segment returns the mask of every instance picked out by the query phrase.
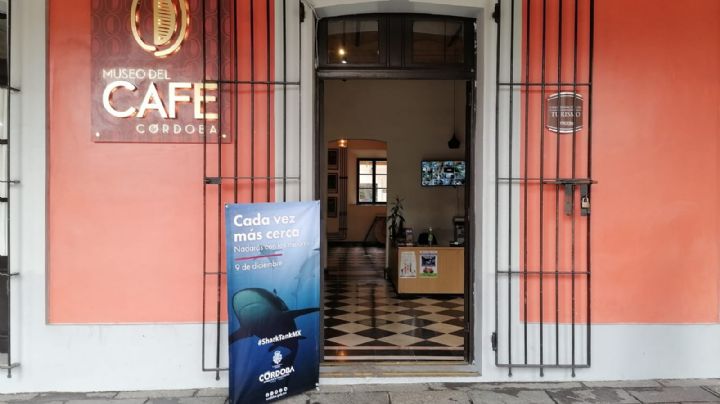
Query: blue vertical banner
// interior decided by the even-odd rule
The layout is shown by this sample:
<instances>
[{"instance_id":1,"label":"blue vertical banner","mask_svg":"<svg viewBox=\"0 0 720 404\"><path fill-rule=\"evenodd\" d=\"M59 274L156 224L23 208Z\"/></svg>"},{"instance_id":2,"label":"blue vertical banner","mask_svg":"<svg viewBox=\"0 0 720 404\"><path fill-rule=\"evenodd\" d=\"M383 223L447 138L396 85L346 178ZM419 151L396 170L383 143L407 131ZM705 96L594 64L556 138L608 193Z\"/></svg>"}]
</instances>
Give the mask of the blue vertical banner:
<instances>
[{"instance_id":1,"label":"blue vertical banner","mask_svg":"<svg viewBox=\"0 0 720 404\"><path fill-rule=\"evenodd\" d=\"M230 403L260 403L273 401L315 388L319 380L320 314L320 206L318 201L308 202L238 204L226 204L226 224L230 387Z\"/></svg>"}]
</instances>

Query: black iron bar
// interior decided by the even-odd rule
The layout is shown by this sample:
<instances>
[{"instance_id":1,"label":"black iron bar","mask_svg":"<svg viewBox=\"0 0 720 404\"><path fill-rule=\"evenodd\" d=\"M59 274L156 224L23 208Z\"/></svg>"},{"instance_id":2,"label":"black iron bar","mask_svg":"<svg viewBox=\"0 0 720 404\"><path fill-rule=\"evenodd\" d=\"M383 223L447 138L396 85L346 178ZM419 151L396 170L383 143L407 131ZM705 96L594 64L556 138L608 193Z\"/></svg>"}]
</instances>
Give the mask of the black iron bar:
<instances>
[{"instance_id":1,"label":"black iron bar","mask_svg":"<svg viewBox=\"0 0 720 404\"><path fill-rule=\"evenodd\" d=\"M509 93L508 134L508 175L512 178L513 150L513 124L514 114L513 103L514 99L513 88ZM515 18L515 0L510 0L511 4L510 21L510 37L509 70L510 82L512 83L514 79L514 34L515 26L514 22ZM508 295L508 342L510 361L512 361L512 330L513 320L512 316L513 312L512 307L512 277L507 277ZM513 187L508 187L508 265L512 265L512 248L513 244L512 235L512 218L513 214L512 205L512 195Z\"/></svg>"},{"instance_id":2,"label":"black iron bar","mask_svg":"<svg viewBox=\"0 0 720 404\"><path fill-rule=\"evenodd\" d=\"M251 179L272 180L281 180L284 178L288 180L299 180L299 177L293 177L271 176L236 176L238 177L230 176L224 176L220 177L206 177L209 178L224 180L247 180Z\"/></svg>"},{"instance_id":3,"label":"black iron bar","mask_svg":"<svg viewBox=\"0 0 720 404\"><path fill-rule=\"evenodd\" d=\"M285 85L290 86L299 86L300 82L295 81L273 80L221 80L217 80L216 83L220 84L224 84L255 85L264 85L281 86Z\"/></svg>"},{"instance_id":4,"label":"black iron bar","mask_svg":"<svg viewBox=\"0 0 720 404\"><path fill-rule=\"evenodd\" d=\"M251 78L250 83L251 89L250 93L251 101L250 127L251 125L250 136L250 161L251 166L250 170L251 174L250 182L251 186L251 202L255 202L255 119L255 40L254 38L255 34L255 21L254 4L255 0L249 0L250 14L250 64Z\"/></svg>"},{"instance_id":5,"label":"black iron bar","mask_svg":"<svg viewBox=\"0 0 720 404\"><path fill-rule=\"evenodd\" d=\"M523 186L524 201L523 210L523 269L527 271L528 257L528 171L529 141L529 109L530 87L525 85L524 138L525 151L524 156L524 176L525 180ZM525 82L530 83L530 57L531 37L530 33L531 23L531 0L527 0L527 10L525 16L526 23L525 30L525 39L526 43L525 58ZM524 275L523 282L523 296L524 340L524 363L528 365L528 293L527 274Z\"/></svg>"},{"instance_id":6,"label":"black iron bar","mask_svg":"<svg viewBox=\"0 0 720 404\"><path fill-rule=\"evenodd\" d=\"M202 371L212 372L229 371L229 368L225 367L217 367L213 368L203 367Z\"/></svg>"},{"instance_id":7,"label":"black iron bar","mask_svg":"<svg viewBox=\"0 0 720 404\"><path fill-rule=\"evenodd\" d=\"M495 176L497 180L500 176L499 169L499 159L500 155L499 142L499 118L500 84L501 28L501 19L499 15L502 5L502 0L496 4L496 11L498 14L497 22L496 45L496 50L497 54L496 61L496 75L495 120ZM499 233L499 183L496 179L495 185L495 252L494 256L496 273L495 274L495 329L497 334L499 331ZM499 367L499 349L496 349L495 356L495 365ZM512 369L510 366L509 371L509 376L512 376ZM510 357L510 363L513 361Z\"/></svg>"},{"instance_id":8,"label":"black iron bar","mask_svg":"<svg viewBox=\"0 0 720 404\"><path fill-rule=\"evenodd\" d=\"M545 96L546 88L545 84L546 78L546 51L547 29L547 0L543 0L542 25L542 55L541 78L541 114L540 137L540 153L539 157L540 165L540 180L539 227L540 234L539 241L539 263L542 270L544 255L544 186L543 179L544 175L545 109ZM539 335L539 343L540 365L544 365L544 328L544 310L543 277L539 277L540 312ZM545 376L542 366L540 369L540 377Z\"/></svg>"},{"instance_id":9,"label":"black iron bar","mask_svg":"<svg viewBox=\"0 0 720 404\"><path fill-rule=\"evenodd\" d=\"M298 153L298 172L297 177L301 186L302 182L302 107L302 88L301 85L298 89ZM298 84L302 83L302 57L303 53L302 40L302 20L300 20L300 16L298 16L298 64ZM301 0L298 3L298 11L302 16L304 12L304 6ZM302 187L298 185L298 200L302 200ZM314 18L313 14L310 18ZM317 160L319 157L315 156Z\"/></svg>"},{"instance_id":10,"label":"black iron bar","mask_svg":"<svg viewBox=\"0 0 720 404\"><path fill-rule=\"evenodd\" d=\"M283 151L283 171L282 180L283 196L282 198L283 202L287 202L287 84L283 83L283 143L282 147ZM286 19L287 9L286 0L283 0L282 5L283 8L282 13L283 28L282 26L283 38L283 76L282 78L283 82L287 82L287 17Z\"/></svg>"},{"instance_id":11,"label":"black iron bar","mask_svg":"<svg viewBox=\"0 0 720 404\"><path fill-rule=\"evenodd\" d=\"M202 270L203 268L202 313L201 361L203 371L205 371L206 343L206 324L207 320L206 316L207 280L207 218L207 184L203 184L203 241ZM202 6L202 64L203 84L206 88L208 81L207 73L206 12L206 5L204 0ZM203 178L207 178L207 135L203 135ZM203 102L206 106L206 97L207 91L203 91ZM207 128L207 118L205 114L203 117L203 123Z\"/></svg>"},{"instance_id":12,"label":"black iron bar","mask_svg":"<svg viewBox=\"0 0 720 404\"><path fill-rule=\"evenodd\" d=\"M220 277L218 277L216 284L216 357L215 363L218 369L220 366L220 342L221 320L221 306L222 284ZM221 80L222 76L222 11L221 0L218 0L216 4L217 41L217 78ZM222 227L222 187L217 186L217 224L218 228L217 237L217 265L218 271L221 271L222 259L221 247L222 239L221 231ZM217 151L218 155L217 160L217 165L218 175L222 174L222 143L219 136L217 142ZM218 115L218 125L222 133L222 126L223 117L220 112ZM222 99L222 91L218 91L217 97L219 106L223 106ZM219 370L216 373L216 380L220 379Z\"/></svg>"},{"instance_id":13,"label":"black iron bar","mask_svg":"<svg viewBox=\"0 0 720 404\"><path fill-rule=\"evenodd\" d=\"M575 324L576 320L575 313L576 304L575 285L575 279L574 275L571 279L571 353L572 377L575 377L575 361L576 363L575 350L576 339L575 332ZM577 91L577 86L573 86L573 116L572 145L572 159L571 168L572 172L571 176L574 178L576 174L576 154L577 150L576 115L576 108L575 95ZM577 82L578 48L578 11L579 1L575 0L574 15L574 37L573 66L573 82ZM576 258L575 243L576 230L575 221L575 209L573 209L570 216L571 224L571 264L572 272L575 272L575 262Z\"/></svg>"},{"instance_id":14,"label":"black iron bar","mask_svg":"<svg viewBox=\"0 0 720 404\"><path fill-rule=\"evenodd\" d=\"M472 326L474 322L473 302L472 299L464 299L463 304L463 308L465 316L464 320L463 351L466 363L473 363L473 351L474 353ZM475 133L475 120L473 112L475 104L474 83L465 81L465 121L467 130L465 132L471 134ZM475 279L474 273L472 269L475 266L467 248L463 253L465 277L465 284L463 287L464 296L474 296L473 288L468 280ZM472 162L475 155L473 152L475 141L465 141L465 150L466 172L471 173L473 172ZM472 199L467 191L464 196L465 208L463 214L466 223L475 223L469 207L473 205ZM465 235L468 245L473 245L474 241L473 233L468 231ZM468 176L467 180L470 184L474 183L472 176Z\"/></svg>"},{"instance_id":15,"label":"black iron bar","mask_svg":"<svg viewBox=\"0 0 720 404\"><path fill-rule=\"evenodd\" d=\"M499 270L498 273L508 275L540 275L550 277L555 277L556 274L553 270L553 272L534 270ZM571 271L557 271L557 276L558 275L588 275L590 272Z\"/></svg>"},{"instance_id":16,"label":"black iron bar","mask_svg":"<svg viewBox=\"0 0 720 404\"><path fill-rule=\"evenodd\" d=\"M474 304L473 299L464 299L464 321L465 325L464 342L464 358L467 363L474 363L474 348L473 344L474 334L472 331L474 322ZM476 97L476 83L472 81L465 81L465 114L466 125L469 121L469 134L475 134L477 127L476 115L474 109ZM469 268L475 268L472 256L469 249L464 251L465 269L465 286L463 291L465 296L475 296L473 285L475 277L475 272ZM468 179L469 183L474 183L474 179L472 175L474 167L473 162L476 154L473 152L475 141L466 142L465 152L466 160L466 172L470 173ZM464 198L465 204L464 215L465 219L465 223L474 223L474 214L470 206L473 206L473 199L469 192L465 192ZM473 245L475 239L474 232L470 230L466 234L466 238L468 245Z\"/></svg>"},{"instance_id":17,"label":"black iron bar","mask_svg":"<svg viewBox=\"0 0 720 404\"><path fill-rule=\"evenodd\" d=\"M511 86L518 87L526 87L559 86L571 86L575 85L579 87L587 87L591 86L591 83L583 83L561 82L551 82L549 81L544 83L538 82L521 81L519 82L510 83L508 82L504 82L498 83L500 86L505 87Z\"/></svg>"},{"instance_id":18,"label":"black iron bar","mask_svg":"<svg viewBox=\"0 0 720 404\"><path fill-rule=\"evenodd\" d=\"M271 139L272 135L271 128L271 85L267 83L266 88L266 168L266 172L269 177L271 170ZM271 27L270 15L271 11L270 6L270 0L265 0L266 14L265 12L266 20L266 80L271 81L271 36L270 25ZM270 202L273 198L271 198L271 181L266 179L266 202Z\"/></svg>"},{"instance_id":19,"label":"black iron bar","mask_svg":"<svg viewBox=\"0 0 720 404\"><path fill-rule=\"evenodd\" d=\"M555 344L556 364L560 364L560 349L559 342L560 338L559 331L559 317L560 313L559 304L559 278L558 274L559 266L559 256L560 252L559 243L559 232L560 210L559 205L560 185L555 187L555 283ZM558 44L557 75L557 82L562 83L562 52L563 0L558 0L559 4L558 29ZM560 134L556 133L556 177L560 177L560 154L561 150L560 143ZM561 87L558 83L557 92L561 92ZM558 129L560 117L558 115Z\"/></svg>"},{"instance_id":20,"label":"black iron bar","mask_svg":"<svg viewBox=\"0 0 720 404\"><path fill-rule=\"evenodd\" d=\"M240 91L238 82L239 78L239 60L238 31L239 22L237 9L238 9L237 1L232 1L233 17L233 36L231 43L233 46L233 54L234 58L233 63L234 88L233 101L233 129L234 133L233 146L233 155L234 161L233 168L234 176L238 177L238 173L239 139L239 101L240 103L239 91ZM234 202L238 204L238 180L236 178L233 183Z\"/></svg>"},{"instance_id":21,"label":"black iron bar","mask_svg":"<svg viewBox=\"0 0 720 404\"><path fill-rule=\"evenodd\" d=\"M588 276L586 280L587 295L586 299L586 334L586 364L591 365L591 278L590 274L591 270L591 215L586 215L586 267L588 272ZM588 141L587 177L592 178L592 112L593 86L588 87L588 127L587 131ZM595 0L590 0L589 43L589 75L588 80L592 83L593 79L594 45L594 38L595 30L594 26L595 12ZM591 188L589 185L587 197L591 198Z\"/></svg>"},{"instance_id":22,"label":"black iron bar","mask_svg":"<svg viewBox=\"0 0 720 404\"><path fill-rule=\"evenodd\" d=\"M555 364L531 364L527 365L521 364L513 364L512 367L515 368L521 368L532 369L536 368L543 369L569 369L574 367L576 369L589 368L589 365L585 364L576 364L575 366L564 364L557 365ZM496 366L503 368L511 366L507 364L500 364Z\"/></svg>"},{"instance_id":23,"label":"black iron bar","mask_svg":"<svg viewBox=\"0 0 720 404\"><path fill-rule=\"evenodd\" d=\"M10 91L6 89L5 96L5 103L6 115L5 130L7 143L5 148L6 158L6 168L5 197L7 198L6 207L6 243L7 265L7 271L11 272L11 200L10 196L11 174L11 138L10 134L11 130L11 102ZM9 0L7 7L7 29L6 50L7 65L6 70L8 87L12 88L12 18L12 7L13 1ZM12 286L12 280L7 276L5 285L7 293L6 318L8 322L8 331L12 328L11 312L12 298L11 292ZM12 363L12 337L7 337L7 377L12 378L12 368L15 367Z\"/></svg>"},{"instance_id":24,"label":"black iron bar","mask_svg":"<svg viewBox=\"0 0 720 404\"><path fill-rule=\"evenodd\" d=\"M542 179L534 177L532 178L520 178L522 177L508 178L502 177L497 179L502 183L515 182L523 182L538 183L542 181L546 184L560 184L558 185L571 184L579 185L586 184L595 184L596 181L586 178L557 178L545 177Z\"/></svg>"}]
</instances>

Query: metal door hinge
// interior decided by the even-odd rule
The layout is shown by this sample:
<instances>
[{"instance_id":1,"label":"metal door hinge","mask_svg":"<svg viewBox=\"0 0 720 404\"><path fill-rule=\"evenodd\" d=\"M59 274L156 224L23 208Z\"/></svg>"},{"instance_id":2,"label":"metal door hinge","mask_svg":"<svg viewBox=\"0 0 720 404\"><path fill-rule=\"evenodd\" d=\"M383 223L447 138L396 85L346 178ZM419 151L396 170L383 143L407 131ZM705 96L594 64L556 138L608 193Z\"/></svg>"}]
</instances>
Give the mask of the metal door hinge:
<instances>
[{"instance_id":1,"label":"metal door hinge","mask_svg":"<svg viewBox=\"0 0 720 404\"><path fill-rule=\"evenodd\" d=\"M491 343L492 349L493 351L497 351L498 346L497 341L497 333L495 332L494 331L491 335Z\"/></svg>"},{"instance_id":2,"label":"metal door hinge","mask_svg":"<svg viewBox=\"0 0 720 404\"><path fill-rule=\"evenodd\" d=\"M492 12L492 16L493 20L497 23L500 23L501 11L500 7L500 3L499 2L495 4L493 14Z\"/></svg>"},{"instance_id":3,"label":"metal door hinge","mask_svg":"<svg viewBox=\"0 0 720 404\"><path fill-rule=\"evenodd\" d=\"M301 2L300 1L299 13L300 19L300 23L303 23L305 20L306 15L304 14L306 13L305 9L305 5Z\"/></svg>"}]
</instances>

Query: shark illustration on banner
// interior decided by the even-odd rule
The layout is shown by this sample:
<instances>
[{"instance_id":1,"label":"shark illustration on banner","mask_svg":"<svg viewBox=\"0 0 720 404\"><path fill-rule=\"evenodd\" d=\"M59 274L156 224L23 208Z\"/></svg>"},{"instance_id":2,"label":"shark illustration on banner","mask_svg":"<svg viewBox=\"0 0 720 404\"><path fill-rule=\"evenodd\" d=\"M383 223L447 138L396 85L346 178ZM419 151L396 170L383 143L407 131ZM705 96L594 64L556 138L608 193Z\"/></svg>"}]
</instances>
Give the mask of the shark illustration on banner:
<instances>
[{"instance_id":1,"label":"shark illustration on banner","mask_svg":"<svg viewBox=\"0 0 720 404\"><path fill-rule=\"evenodd\" d=\"M320 246L319 202L304 202L243 204L226 204L226 220L229 324L230 398L232 403L259 403L277 400L315 388L319 380L320 290Z\"/></svg>"}]
</instances>

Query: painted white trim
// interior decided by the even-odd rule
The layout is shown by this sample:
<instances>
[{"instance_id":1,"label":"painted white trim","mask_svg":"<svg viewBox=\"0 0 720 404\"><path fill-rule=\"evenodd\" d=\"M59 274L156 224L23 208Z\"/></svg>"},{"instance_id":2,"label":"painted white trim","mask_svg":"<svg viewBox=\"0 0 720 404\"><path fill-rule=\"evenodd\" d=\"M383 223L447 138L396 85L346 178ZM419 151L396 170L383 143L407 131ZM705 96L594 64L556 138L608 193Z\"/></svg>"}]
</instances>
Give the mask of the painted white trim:
<instances>
[{"instance_id":1,"label":"painted white trim","mask_svg":"<svg viewBox=\"0 0 720 404\"><path fill-rule=\"evenodd\" d=\"M275 123L275 175L281 177L285 169L288 177L301 177L301 184L296 180L287 180L287 201L312 200L314 196L314 169L313 165L315 149L313 142L314 86L314 68L312 50L314 46L315 19L312 11L306 6L305 11L305 20L302 26L302 38L298 38L300 15L298 2L285 0L286 6L286 20L288 28L286 35L287 43L286 53L283 49L283 27L282 14L283 0L275 0L276 19L275 30L276 45L275 49L275 81L301 81L300 92L295 85L287 85L287 129L286 136L287 144L283 144L284 128L283 118L284 90L282 85L276 86L274 91ZM283 201L282 181L277 181L275 201ZM287 77L283 77L283 59L287 57ZM287 167L283 166L285 149L287 153ZM300 40L302 43L302 54L298 56ZM297 127L302 116L302 128ZM298 151L302 151L302 158L298 159ZM298 106L299 100L302 110ZM302 58L299 65L299 56Z\"/></svg>"},{"instance_id":2,"label":"painted white trim","mask_svg":"<svg viewBox=\"0 0 720 404\"><path fill-rule=\"evenodd\" d=\"M369 0L307 0L314 6L320 18L344 15L374 13L415 13L445 15L464 17L477 17L482 8L494 2L491 0Z\"/></svg>"},{"instance_id":3,"label":"painted white trim","mask_svg":"<svg viewBox=\"0 0 720 404\"><path fill-rule=\"evenodd\" d=\"M579 370L576 378L572 378L569 370L548 370L542 379L537 369L513 369L513 377L508 377L507 369L485 366L482 377L354 378L321 378L321 384L397 383L452 382L511 382L632 380L694 378L703 378L716 377L720 372L720 361L711 360L720 356L720 325L696 325L676 326L654 325L594 325L593 330L593 363L591 368Z\"/></svg>"}]
</instances>

